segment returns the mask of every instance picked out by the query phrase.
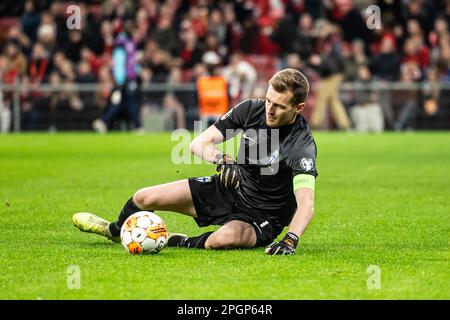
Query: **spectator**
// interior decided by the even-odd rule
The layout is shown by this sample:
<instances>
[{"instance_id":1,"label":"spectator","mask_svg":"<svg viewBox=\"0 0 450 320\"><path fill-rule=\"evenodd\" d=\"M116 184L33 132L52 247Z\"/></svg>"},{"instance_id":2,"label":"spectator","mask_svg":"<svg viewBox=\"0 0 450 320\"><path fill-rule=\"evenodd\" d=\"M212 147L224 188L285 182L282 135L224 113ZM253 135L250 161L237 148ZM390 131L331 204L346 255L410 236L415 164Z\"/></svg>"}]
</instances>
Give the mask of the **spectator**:
<instances>
[{"instance_id":1,"label":"spectator","mask_svg":"<svg viewBox=\"0 0 450 320\"><path fill-rule=\"evenodd\" d=\"M101 89L95 92L95 104L98 108L98 112L102 113L110 103L110 98L114 88L114 81L109 67L105 65L100 68L98 74L98 82ZM95 114L98 118L100 116L97 111Z\"/></svg>"},{"instance_id":2,"label":"spectator","mask_svg":"<svg viewBox=\"0 0 450 320\"><path fill-rule=\"evenodd\" d=\"M294 44L294 52L299 53L301 60L307 60L312 53L314 49L314 35L313 33L314 23L311 15L307 13L303 13L300 17L297 29L297 33L298 37Z\"/></svg>"},{"instance_id":3,"label":"spectator","mask_svg":"<svg viewBox=\"0 0 450 320\"><path fill-rule=\"evenodd\" d=\"M49 11L53 18L53 20L56 30L56 42L58 48L63 48L67 45L68 39L67 30L67 18L65 15L65 7L62 1L56 0L51 3ZM85 17L84 12L82 12L82 17ZM95 34L94 30L90 31Z\"/></svg>"},{"instance_id":4,"label":"spectator","mask_svg":"<svg viewBox=\"0 0 450 320\"><path fill-rule=\"evenodd\" d=\"M220 44L216 34L212 33L206 35L205 39L205 43L203 51L205 52L208 51L213 51L218 54L221 60L223 61L227 61L228 59L228 50L225 46L221 45Z\"/></svg>"},{"instance_id":5,"label":"spectator","mask_svg":"<svg viewBox=\"0 0 450 320\"><path fill-rule=\"evenodd\" d=\"M227 67L223 68L222 74L228 84L229 88L229 93L232 100L231 104L234 105L238 101L248 99L252 97L252 94L256 84L257 78L257 71L249 62L245 61L242 55L238 53L235 53L231 56L230 63Z\"/></svg>"},{"instance_id":6,"label":"spectator","mask_svg":"<svg viewBox=\"0 0 450 320\"><path fill-rule=\"evenodd\" d=\"M207 29L209 34L214 34L217 39L219 46L224 46L225 44L226 39L227 35L227 27L224 21L224 18L222 12L218 9L217 8L212 10L209 16L209 20L207 25Z\"/></svg>"},{"instance_id":7,"label":"spectator","mask_svg":"<svg viewBox=\"0 0 450 320\"><path fill-rule=\"evenodd\" d=\"M91 65L88 61L84 60L80 60L77 66L77 71L76 82L81 85L85 85L94 84L97 80L93 71ZM83 103L83 107L84 111L88 114L92 114L91 110L93 110L95 102L94 103L95 97L93 92L85 91L79 91L79 97Z\"/></svg>"},{"instance_id":8,"label":"spectator","mask_svg":"<svg viewBox=\"0 0 450 320\"><path fill-rule=\"evenodd\" d=\"M25 55L21 51L18 40L14 39L10 39L6 45L5 52L5 57L6 61L5 70L3 76L3 82L9 84L13 84L17 81L20 81L22 77L26 74L27 62Z\"/></svg>"},{"instance_id":9,"label":"spectator","mask_svg":"<svg viewBox=\"0 0 450 320\"><path fill-rule=\"evenodd\" d=\"M181 50L180 56L183 69L192 69L194 65L195 65L201 62L203 51L198 44L198 40L197 36L195 32L189 29L181 32L181 37L180 37L183 42L183 47Z\"/></svg>"},{"instance_id":10,"label":"spectator","mask_svg":"<svg viewBox=\"0 0 450 320\"><path fill-rule=\"evenodd\" d=\"M411 61L402 64L401 69L400 83L406 87L403 89L397 90L393 96L393 104L394 110L398 110L394 127L395 130L399 131L407 129L413 129L415 125L414 121L418 113L419 99L419 92L414 86L421 77L421 72L419 66L416 62ZM411 85L411 89L407 87Z\"/></svg>"},{"instance_id":11,"label":"spectator","mask_svg":"<svg viewBox=\"0 0 450 320\"><path fill-rule=\"evenodd\" d=\"M91 69L91 70L95 77L98 75L99 70L103 65L107 64L109 59L107 55L102 55L104 56L99 57L90 49L87 47L83 47L80 53L80 57L82 61L86 61L89 65Z\"/></svg>"},{"instance_id":12,"label":"spectator","mask_svg":"<svg viewBox=\"0 0 450 320\"><path fill-rule=\"evenodd\" d=\"M3 97L3 93L4 92L0 91L0 133L6 133L10 131L11 121L11 110L7 107L5 105Z\"/></svg>"},{"instance_id":13,"label":"spectator","mask_svg":"<svg viewBox=\"0 0 450 320\"><path fill-rule=\"evenodd\" d=\"M100 32L101 26L94 12L92 12L91 7L86 5L86 4L82 2L77 5L80 7L81 17L81 28L83 45L87 46L91 50L96 54L99 55L103 53L103 49L102 38Z\"/></svg>"},{"instance_id":14,"label":"spectator","mask_svg":"<svg viewBox=\"0 0 450 320\"><path fill-rule=\"evenodd\" d=\"M19 47L23 53L27 56L29 56L32 43L28 37L21 31L19 26L12 26L8 31L7 39L16 41L18 43Z\"/></svg>"},{"instance_id":15,"label":"spectator","mask_svg":"<svg viewBox=\"0 0 450 320\"><path fill-rule=\"evenodd\" d=\"M243 29L243 35L240 40L240 47L243 53L248 54L258 54L260 47L260 29L258 25L257 21L253 14L247 17L244 21L242 25Z\"/></svg>"},{"instance_id":16,"label":"spectator","mask_svg":"<svg viewBox=\"0 0 450 320\"><path fill-rule=\"evenodd\" d=\"M353 105L350 110L351 117L356 131L361 132L382 132L384 129L384 118L382 109L378 102L378 95L371 89L372 81L371 75L369 70L366 65L361 65L358 68L357 77L355 80L364 87L356 90L355 89Z\"/></svg>"},{"instance_id":17,"label":"spectator","mask_svg":"<svg viewBox=\"0 0 450 320\"><path fill-rule=\"evenodd\" d=\"M288 54L292 53L297 51L298 53L296 46L300 46L302 45L299 33L297 27L297 23L292 16L289 14L278 22L273 32L270 37L273 41L279 45L280 49L280 54L284 57Z\"/></svg>"},{"instance_id":18,"label":"spectator","mask_svg":"<svg viewBox=\"0 0 450 320\"><path fill-rule=\"evenodd\" d=\"M343 32L343 40L347 42L351 42L356 39L362 39L366 43L371 43L373 36L371 30L367 27L366 23L358 10L354 6L351 0L332 0L332 6L329 12L329 20L339 25Z\"/></svg>"},{"instance_id":19,"label":"spectator","mask_svg":"<svg viewBox=\"0 0 450 320\"><path fill-rule=\"evenodd\" d=\"M317 97L317 103L313 111L312 120L311 125L316 128L323 128L323 122L329 105L338 129L346 130L350 129L350 121L339 96L339 86L343 78L344 67L342 57L340 52L342 43L335 27L325 22L320 28L318 43L318 50L322 55L315 54L311 56L310 63L317 69L321 76L320 87Z\"/></svg>"},{"instance_id":20,"label":"spectator","mask_svg":"<svg viewBox=\"0 0 450 320\"><path fill-rule=\"evenodd\" d=\"M417 20L423 28L424 32L429 32L432 27L432 23L430 23L432 14L434 8L433 2L428 2L421 0L410 0L406 5L406 20L413 19Z\"/></svg>"},{"instance_id":21,"label":"spectator","mask_svg":"<svg viewBox=\"0 0 450 320\"><path fill-rule=\"evenodd\" d=\"M431 48L431 63L435 63L438 57L439 53L439 48L441 40L445 38L448 40L449 34L449 30L447 22L445 18L443 17L438 17L435 21L434 25L434 29L429 33L428 40L430 44Z\"/></svg>"},{"instance_id":22,"label":"spectator","mask_svg":"<svg viewBox=\"0 0 450 320\"><path fill-rule=\"evenodd\" d=\"M308 95L308 104L306 104L304 109L302 113L307 120L311 119L313 109L310 107L316 105L317 95L317 85L320 81L320 77L318 73L314 69L309 66L301 59L299 54L295 53L291 53L293 54L288 55L286 59L286 64L285 68L290 68L298 70L302 72L307 78L309 82L310 86L310 91ZM263 93L266 89L265 87Z\"/></svg>"},{"instance_id":23,"label":"spectator","mask_svg":"<svg viewBox=\"0 0 450 320\"><path fill-rule=\"evenodd\" d=\"M111 21L117 18L124 19L129 19L132 17L132 13L135 12L135 8L134 1L130 0L107 0L102 2L102 14L106 19Z\"/></svg>"},{"instance_id":24,"label":"spectator","mask_svg":"<svg viewBox=\"0 0 450 320\"><path fill-rule=\"evenodd\" d=\"M24 84L26 79L27 63L25 55L21 52L18 40L13 38L7 42L4 50L4 54L0 55L0 82L9 85ZM11 112L13 104L13 91L2 92L2 105L1 112L2 130L6 131L9 130L11 123ZM22 108L24 107L22 103Z\"/></svg>"},{"instance_id":25,"label":"spectator","mask_svg":"<svg viewBox=\"0 0 450 320\"><path fill-rule=\"evenodd\" d=\"M54 22L54 19L51 13L46 11L42 13L41 18L41 23L38 29L37 34L37 41L43 44L46 49L49 53L50 57L55 52L57 48L56 35L56 26Z\"/></svg>"},{"instance_id":26,"label":"spectator","mask_svg":"<svg viewBox=\"0 0 450 320\"><path fill-rule=\"evenodd\" d=\"M450 2L447 1L445 7L445 12L443 16L446 20L448 26L450 26Z\"/></svg>"},{"instance_id":27,"label":"spectator","mask_svg":"<svg viewBox=\"0 0 450 320\"><path fill-rule=\"evenodd\" d=\"M395 52L394 43L390 38L383 38L380 49L380 53L373 56L369 62L369 68L375 79L383 82L396 81L398 80L399 72L401 61L400 56ZM392 127L394 123L394 113L392 109L392 96L388 86L385 90L380 90L380 103L383 109L388 125Z\"/></svg>"},{"instance_id":28,"label":"spectator","mask_svg":"<svg viewBox=\"0 0 450 320\"><path fill-rule=\"evenodd\" d=\"M358 77L359 71L358 71L361 66L368 66L369 61L365 53L365 45L363 41L359 39L353 41L348 49L348 55L346 58L346 78L350 81L355 81Z\"/></svg>"},{"instance_id":29,"label":"spectator","mask_svg":"<svg viewBox=\"0 0 450 320\"><path fill-rule=\"evenodd\" d=\"M80 30L74 29L69 32L69 37L68 42L64 50L65 55L74 63L78 63L81 57L81 50L84 46L84 43L82 33Z\"/></svg>"},{"instance_id":30,"label":"spectator","mask_svg":"<svg viewBox=\"0 0 450 320\"><path fill-rule=\"evenodd\" d=\"M164 101L164 110L168 113L171 118L173 113L176 118L176 128L186 128L185 109L183 102L187 102L186 97L178 92L174 93L170 92L165 94ZM178 67L173 67L170 72L168 83L174 85L181 84L182 80L182 70Z\"/></svg>"},{"instance_id":31,"label":"spectator","mask_svg":"<svg viewBox=\"0 0 450 320\"><path fill-rule=\"evenodd\" d=\"M396 26L396 29L392 30L382 23L379 28L375 28L373 35L373 40L371 44L368 44L367 49L371 50L372 55L380 54L381 48L385 42L389 41L392 45L394 51L397 51L400 46L401 49L401 43L403 43L403 38L405 37L404 32L403 26L399 25Z\"/></svg>"},{"instance_id":32,"label":"spectator","mask_svg":"<svg viewBox=\"0 0 450 320\"><path fill-rule=\"evenodd\" d=\"M359 66L367 66L369 62L369 61L366 54L366 49L365 45L363 41L359 39L355 39L351 44L351 49L352 55L355 60L355 63Z\"/></svg>"},{"instance_id":33,"label":"spectator","mask_svg":"<svg viewBox=\"0 0 450 320\"><path fill-rule=\"evenodd\" d=\"M40 25L41 17L38 11L35 10L34 0L26 0L25 5L24 12L21 19L22 30L32 42L36 42L37 36L38 26Z\"/></svg>"},{"instance_id":34,"label":"spectator","mask_svg":"<svg viewBox=\"0 0 450 320\"><path fill-rule=\"evenodd\" d=\"M159 18L158 24L153 36L153 38L156 42L160 48L172 54L176 54L179 50L178 46L178 42L176 33L172 26L172 19L169 15L164 15Z\"/></svg>"},{"instance_id":35,"label":"spectator","mask_svg":"<svg viewBox=\"0 0 450 320\"><path fill-rule=\"evenodd\" d=\"M409 37L405 42L404 47L403 62L411 62L417 64L420 68L420 70L425 70L429 65L430 57L428 48L423 44L423 39L419 36L415 36L413 37Z\"/></svg>"},{"instance_id":36,"label":"spectator","mask_svg":"<svg viewBox=\"0 0 450 320\"><path fill-rule=\"evenodd\" d=\"M113 27L112 23L108 20L105 20L101 22L100 30L102 41L103 53L113 54L112 53L114 45L114 40Z\"/></svg>"},{"instance_id":37,"label":"spectator","mask_svg":"<svg viewBox=\"0 0 450 320\"><path fill-rule=\"evenodd\" d=\"M371 72L377 80L378 79L388 81L396 81L399 75L400 59L399 55L395 51L394 43L388 38L383 38L383 40L380 49L380 53L373 56L369 63L369 67Z\"/></svg>"},{"instance_id":38,"label":"spectator","mask_svg":"<svg viewBox=\"0 0 450 320\"><path fill-rule=\"evenodd\" d=\"M133 37L136 43L138 50L140 50L144 49L146 40L150 34L150 24L149 17L147 11L143 8L141 8L137 11L136 16L136 29L133 34Z\"/></svg>"},{"instance_id":39,"label":"spectator","mask_svg":"<svg viewBox=\"0 0 450 320\"><path fill-rule=\"evenodd\" d=\"M134 24L132 20L126 20L124 24L124 30L116 36L113 54L113 74L116 87L111 96L111 105L105 110L105 114L100 119L96 119L93 123L93 127L97 132L104 133L108 130L117 119L126 115L126 119L132 122L134 130L141 131L141 124L139 114L140 107L139 103L138 78L138 73L136 51L136 44L132 37L132 32L134 28Z\"/></svg>"},{"instance_id":40,"label":"spectator","mask_svg":"<svg viewBox=\"0 0 450 320\"><path fill-rule=\"evenodd\" d=\"M23 129L34 130L38 128L48 128L49 124L50 116L51 111L48 104L50 93L46 92L41 92L40 87L42 83L48 83L48 78L50 71L50 62L49 53L42 43L38 42L33 45L31 60L30 60L28 76L31 89L28 97L30 104L31 110L29 110L29 116L23 117ZM40 122L40 126L38 126L38 121Z\"/></svg>"},{"instance_id":41,"label":"spectator","mask_svg":"<svg viewBox=\"0 0 450 320\"><path fill-rule=\"evenodd\" d=\"M163 84L169 82L169 77L171 66L171 57L169 53L159 48L157 48L152 54L149 61L146 61L148 67L151 75L149 80L150 84ZM149 94L148 98L148 102L155 107L160 110L164 108L164 98L166 94L165 90L160 90L158 91L153 91Z\"/></svg>"},{"instance_id":42,"label":"spectator","mask_svg":"<svg viewBox=\"0 0 450 320\"><path fill-rule=\"evenodd\" d=\"M230 103L228 95L229 91L227 83L225 79L221 74L221 64L222 62L218 54L213 51L208 51L203 56L202 61L206 68L206 73L198 77L196 81L199 100L199 114L204 126L209 126L211 123L216 121L228 111Z\"/></svg>"},{"instance_id":43,"label":"spectator","mask_svg":"<svg viewBox=\"0 0 450 320\"><path fill-rule=\"evenodd\" d=\"M67 78L63 78L58 72L52 72L49 77L49 82L56 90L49 97L50 120L49 131L55 131L62 128L64 129L77 130L84 130L88 129L88 124L84 125L84 123L87 118L85 113L84 102L75 90L74 86L74 82ZM62 85L64 85L64 89L60 90Z\"/></svg>"},{"instance_id":44,"label":"spectator","mask_svg":"<svg viewBox=\"0 0 450 320\"><path fill-rule=\"evenodd\" d=\"M190 6L189 11L186 23L196 34L199 38L203 38L207 35L208 26L207 28L208 20L207 14L208 14L207 8L201 8L197 6Z\"/></svg>"},{"instance_id":45,"label":"spectator","mask_svg":"<svg viewBox=\"0 0 450 320\"><path fill-rule=\"evenodd\" d=\"M5 103L3 91L0 88L0 133L5 133L10 131L11 123L11 109ZM2 55L0 55L0 79L4 78L3 77L3 72L5 68L7 62L5 57Z\"/></svg>"},{"instance_id":46,"label":"spectator","mask_svg":"<svg viewBox=\"0 0 450 320\"><path fill-rule=\"evenodd\" d=\"M449 127L450 111L450 50L450 46L449 42L441 44L441 52L437 64L438 71L437 74L437 78L444 88L440 88L438 95L438 107L436 111L433 115L436 119L435 124L435 128L444 129Z\"/></svg>"}]
</instances>

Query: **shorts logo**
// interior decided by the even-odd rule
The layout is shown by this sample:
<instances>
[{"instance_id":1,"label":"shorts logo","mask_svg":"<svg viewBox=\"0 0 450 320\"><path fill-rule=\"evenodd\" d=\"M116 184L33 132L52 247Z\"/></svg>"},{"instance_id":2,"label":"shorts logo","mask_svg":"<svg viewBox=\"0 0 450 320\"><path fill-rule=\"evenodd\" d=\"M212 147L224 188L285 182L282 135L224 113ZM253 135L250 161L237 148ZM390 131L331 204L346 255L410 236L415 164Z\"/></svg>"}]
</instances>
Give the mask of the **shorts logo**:
<instances>
[{"instance_id":1,"label":"shorts logo","mask_svg":"<svg viewBox=\"0 0 450 320\"><path fill-rule=\"evenodd\" d=\"M201 177L194 179L197 181L204 183L208 183L212 181L212 178L209 176L204 176L206 177Z\"/></svg>"},{"instance_id":2,"label":"shorts logo","mask_svg":"<svg viewBox=\"0 0 450 320\"><path fill-rule=\"evenodd\" d=\"M306 172L312 170L314 166L314 163L312 159L310 158L302 158L300 161L300 165Z\"/></svg>"},{"instance_id":3,"label":"shorts logo","mask_svg":"<svg viewBox=\"0 0 450 320\"><path fill-rule=\"evenodd\" d=\"M264 220L264 222L260 224L261 229L262 228L270 223L266 220L265 222Z\"/></svg>"}]
</instances>

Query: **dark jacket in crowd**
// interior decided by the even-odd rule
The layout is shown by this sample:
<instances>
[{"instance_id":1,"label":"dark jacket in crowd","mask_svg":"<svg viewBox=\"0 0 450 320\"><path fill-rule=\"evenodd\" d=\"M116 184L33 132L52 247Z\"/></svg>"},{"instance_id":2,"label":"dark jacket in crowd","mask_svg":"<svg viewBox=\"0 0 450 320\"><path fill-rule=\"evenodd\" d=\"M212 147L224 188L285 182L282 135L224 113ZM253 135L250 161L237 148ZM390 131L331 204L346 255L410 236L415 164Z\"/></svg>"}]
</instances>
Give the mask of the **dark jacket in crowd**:
<instances>
[{"instance_id":1,"label":"dark jacket in crowd","mask_svg":"<svg viewBox=\"0 0 450 320\"><path fill-rule=\"evenodd\" d=\"M381 53L375 56L370 60L369 67L372 74L376 77L383 80L390 81L395 81L398 79L400 68L401 61L397 54L394 52L390 53Z\"/></svg>"}]
</instances>

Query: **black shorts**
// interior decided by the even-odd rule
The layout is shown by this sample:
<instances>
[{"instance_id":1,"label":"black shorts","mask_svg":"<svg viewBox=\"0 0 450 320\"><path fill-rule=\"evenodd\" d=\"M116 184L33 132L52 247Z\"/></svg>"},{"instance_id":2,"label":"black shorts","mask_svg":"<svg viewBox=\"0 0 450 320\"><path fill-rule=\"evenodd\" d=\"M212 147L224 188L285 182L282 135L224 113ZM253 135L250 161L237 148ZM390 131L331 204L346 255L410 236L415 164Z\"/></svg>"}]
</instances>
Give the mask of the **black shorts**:
<instances>
[{"instance_id":1,"label":"black shorts","mask_svg":"<svg viewBox=\"0 0 450 320\"><path fill-rule=\"evenodd\" d=\"M264 214L260 214L253 212L247 212L239 208L236 203L226 197L221 187L218 175L188 179L193 201L198 216L194 219L200 227L212 225L222 225L233 220L238 220L251 224L257 234L256 247L265 246L273 242L283 229L274 225Z\"/></svg>"}]
</instances>

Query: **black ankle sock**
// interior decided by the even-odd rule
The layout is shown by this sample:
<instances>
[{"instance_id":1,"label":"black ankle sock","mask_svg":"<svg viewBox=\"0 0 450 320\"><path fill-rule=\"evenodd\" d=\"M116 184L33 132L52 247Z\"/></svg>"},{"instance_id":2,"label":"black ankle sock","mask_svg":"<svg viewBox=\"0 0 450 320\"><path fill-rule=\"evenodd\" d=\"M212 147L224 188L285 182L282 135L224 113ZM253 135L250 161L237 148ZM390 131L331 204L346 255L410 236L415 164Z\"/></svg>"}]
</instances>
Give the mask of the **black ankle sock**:
<instances>
[{"instance_id":1,"label":"black ankle sock","mask_svg":"<svg viewBox=\"0 0 450 320\"><path fill-rule=\"evenodd\" d=\"M186 238L178 236L175 236L168 240L170 241L169 246L183 247L188 248L195 248L204 249L205 247L205 243L208 238L213 232L207 232L195 237L190 237Z\"/></svg>"},{"instance_id":2,"label":"black ankle sock","mask_svg":"<svg viewBox=\"0 0 450 320\"><path fill-rule=\"evenodd\" d=\"M133 200L132 196L126 203L122 209L117 220L118 221L113 222L109 225L109 229L111 233L112 236L119 236L120 234L120 230L126 219L131 215L137 212L141 211L143 210L138 207L137 207Z\"/></svg>"}]
</instances>

